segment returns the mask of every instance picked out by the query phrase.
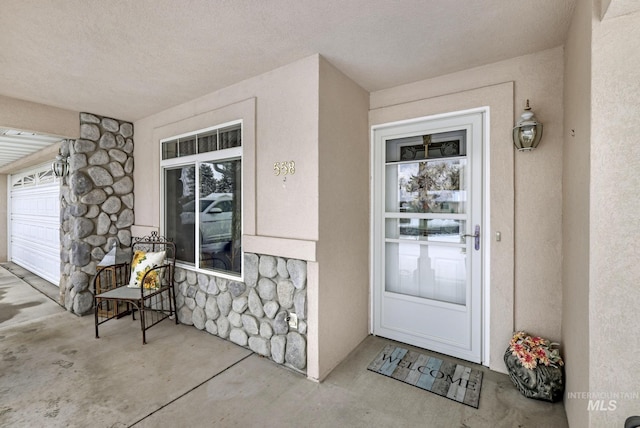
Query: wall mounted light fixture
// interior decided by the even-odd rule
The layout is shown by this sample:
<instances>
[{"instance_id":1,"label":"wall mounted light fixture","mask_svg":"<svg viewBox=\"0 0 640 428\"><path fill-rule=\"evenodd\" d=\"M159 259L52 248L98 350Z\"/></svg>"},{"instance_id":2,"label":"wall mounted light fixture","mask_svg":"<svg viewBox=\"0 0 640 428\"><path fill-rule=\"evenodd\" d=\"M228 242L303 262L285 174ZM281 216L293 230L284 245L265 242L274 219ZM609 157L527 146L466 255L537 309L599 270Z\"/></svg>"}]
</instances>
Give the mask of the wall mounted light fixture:
<instances>
[{"instance_id":1,"label":"wall mounted light fixture","mask_svg":"<svg viewBox=\"0 0 640 428\"><path fill-rule=\"evenodd\" d=\"M56 177L63 177L68 175L69 169L69 165L67 159L67 157L62 155L62 153L60 153L56 156L56 160L52 164L52 168L53 172Z\"/></svg>"},{"instance_id":2,"label":"wall mounted light fixture","mask_svg":"<svg viewBox=\"0 0 640 428\"><path fill-rule=\"evenodd\" d=\"M513 141L516 148L520 151L530 151L537 147L541 139L543 131L543 126L535 117L529 105L529 101L527 98L526 107L520 118L513 129Z\"/></svg>"}]
</instances>

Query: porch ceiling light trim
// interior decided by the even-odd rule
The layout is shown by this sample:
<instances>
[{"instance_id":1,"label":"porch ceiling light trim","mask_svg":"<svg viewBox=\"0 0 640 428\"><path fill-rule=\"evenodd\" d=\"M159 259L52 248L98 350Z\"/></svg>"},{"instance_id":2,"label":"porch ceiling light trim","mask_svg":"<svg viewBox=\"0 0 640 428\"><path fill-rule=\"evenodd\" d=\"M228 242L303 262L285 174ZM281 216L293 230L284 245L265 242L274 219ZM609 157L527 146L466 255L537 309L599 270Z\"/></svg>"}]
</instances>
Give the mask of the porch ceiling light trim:
<instances>
[{"instance_id":1,"label":"porch ceiling light trim","mask_svg":"<svg viewBox=\"0 0 640 428\"><path fill-rule=\"evenodd\" d=\"M542 123L538 122L530 108L528 99L527 99L524 111L513 129L513 141L517 150L522 151L530 151L537 147L541 139L543 131L543 127Z\"/></svg>"}]
</instances>

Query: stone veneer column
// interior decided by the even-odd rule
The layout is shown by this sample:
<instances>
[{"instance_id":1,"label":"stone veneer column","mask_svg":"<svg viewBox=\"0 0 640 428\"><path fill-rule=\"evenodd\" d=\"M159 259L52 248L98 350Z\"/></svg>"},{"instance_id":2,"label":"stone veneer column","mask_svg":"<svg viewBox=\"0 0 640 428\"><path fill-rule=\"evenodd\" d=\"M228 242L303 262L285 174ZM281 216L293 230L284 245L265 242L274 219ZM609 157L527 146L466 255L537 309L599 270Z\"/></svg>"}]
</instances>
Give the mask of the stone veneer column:
<instances>
[{"instance_id":1,"label":"stone veneer column","mask_svg":"<svg viewBox=\"0 0 640 428\"><path fill-rule=\"evenodd\" d=\"M133 205L133 124L86 113L80 113L80 139L63 141L61 152L68 156L70 171L61 188L61 263L60 300L69 311L79 315L83 315L92 312L93 292L90 288L99 262L116 242L123 249L129 249L131 244L130 228L134 221Z\"/></svg>"}]
</instances>

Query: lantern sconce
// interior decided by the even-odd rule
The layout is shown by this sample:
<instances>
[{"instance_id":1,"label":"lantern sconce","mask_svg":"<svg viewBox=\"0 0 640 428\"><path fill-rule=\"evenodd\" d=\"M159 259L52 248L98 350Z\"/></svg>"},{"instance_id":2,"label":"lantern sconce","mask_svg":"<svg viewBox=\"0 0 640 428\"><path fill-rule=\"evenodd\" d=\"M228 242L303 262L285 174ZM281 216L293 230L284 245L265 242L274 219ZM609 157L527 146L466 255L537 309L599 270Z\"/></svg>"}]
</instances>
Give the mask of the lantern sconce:
<instances>
[{"instance_id":1,"label":"lantern sconce","mask_svg":"<svg viewBox=\"0 0 640 428\"><path fill-rule=\"evenodd\" d=\"M63 156L61 152L56 156L56 160L52 164L52 168L53 172L56 177L64 177L68 175L69 169L69 165L66 156Z\"/></svg>"},{"instance_id":2,"label":"lantern sconce","mask_svg":"<svg viewBox=\"0 0 640 428\"><path fill-rule=\"evenodd\" d=\"M538 122L530 108L528 99L527 98L525 111L522 114L513 129L513 141L517 150L522 151L530 151L537 147L541 139L543 131L543 127L542 123Z\"/></svg>"}]
</instances>

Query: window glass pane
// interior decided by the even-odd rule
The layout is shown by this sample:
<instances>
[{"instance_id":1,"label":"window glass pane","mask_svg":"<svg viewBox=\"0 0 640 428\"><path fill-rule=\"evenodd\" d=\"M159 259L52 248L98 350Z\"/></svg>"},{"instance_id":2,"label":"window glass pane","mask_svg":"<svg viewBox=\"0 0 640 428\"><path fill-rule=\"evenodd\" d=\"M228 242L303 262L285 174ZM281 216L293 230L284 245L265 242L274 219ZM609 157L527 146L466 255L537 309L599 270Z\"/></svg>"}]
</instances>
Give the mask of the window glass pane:
<instances>
[{"instance_id":1,"label":"window glass pane","mask_svg":"<svg viewBox=\"0 0 640 428\"><path fill-rule=\"evenodd\" d=\"M217 130L203 134L198 134L198 153L204 153L213 151L217 150Z\"/></svg>"},{"instance_id":2,"label":"window glass pane","mask_svg":"<svg viewBox=\"0 0 640 428\"><path fill-rule=\"evenodd\" d=\"M178 143L176 139L172 141L162 142L162 159L171 159L177 157L178 153L177 152Z\"/></svg>"},{"instance_id":3,"label":"window glass pane","mask_svg":"<svg viewBox=\"0 0 640 428\"><path fill-rule=\"evenodd\" d=\"M179 156L181 157L196 154L196 141L195 136L179 141Z\"/></svg>"},{"instance_id":4,"label":"window glass pane","mask_svg":"<svg viewBox=\"0 0 640 428\"><path fill-rule=\"evenodd\" d=\"M164 234L176 243L176 260L199 269L224 273L236 276L241 273L242 261L242 250L241 243L242 231L241 158L235 150L232 159L217 151L241 146L241 123L230 126L204 131L195 131L182 137L176 137L162 143L162 160L188 156L192 156L193 164L179 167L167 166L163 169L165 199Z\"/></svg>"},{"instance_id":5,"label":"window glass pane","mask_svg":"<svg viewBox=\"0 0 640 428\"><path fill-rule=\"evenodd\" d=\"M199 179L200 191L200 221L199 236L200 242L200 267L207 270L219 271L231 273L240 273L242 256L241 247L242 224L241 209L241 160L232 160L231 161L209 162L200 163L200 175Z\"/></svg>"},{"instance_id":6,"label":"window glass pane","mask_svg":"<svg viewBox=\"0 0 640 428\"><path fill-rule=\"evenodd\" d=\"M38 174L40 175L39 176L38 180L41 184L54 181L55 178L51 169L48 170Z\"/></svg>"},{"instance_id":7,"label":"window glass pane","mask_svg":"<svg viewBox=\"0 0 640 428\"><path fill-rule=\"evenodd\" d=\"M220 149L225 149L230 148L237 147L241 146L241 125L237 124L229 127L220 129Z\"/></svg>"},{"instance_id":8,"label":"window glass pane","mask_svg":"<svg viewBox=\"0 0 640 428\"><path fill-rule=\"evenodd\" d=\"M195 261L195 186L195 165L191 165L177 168L165 170L165 209L164 228L166 237L173 239L176 245L176 260L193 265Z\"/></svg>"}]
</instances>

